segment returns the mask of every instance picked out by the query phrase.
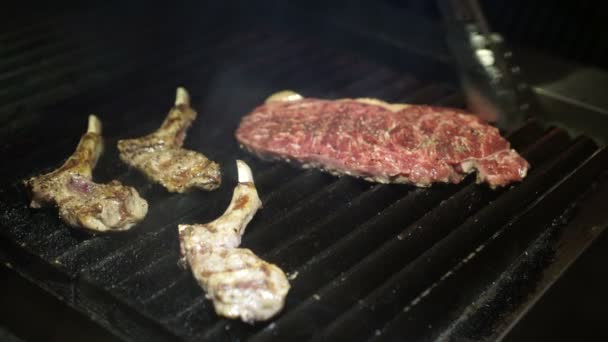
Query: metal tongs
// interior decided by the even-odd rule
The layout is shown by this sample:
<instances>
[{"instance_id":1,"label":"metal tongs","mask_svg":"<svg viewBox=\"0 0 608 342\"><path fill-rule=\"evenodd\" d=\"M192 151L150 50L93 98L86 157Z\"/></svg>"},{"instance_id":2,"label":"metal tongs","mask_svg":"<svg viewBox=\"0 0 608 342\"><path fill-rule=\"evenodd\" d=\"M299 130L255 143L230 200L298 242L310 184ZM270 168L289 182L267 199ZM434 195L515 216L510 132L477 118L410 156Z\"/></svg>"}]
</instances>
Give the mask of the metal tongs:
<instances>
[{"instance_id":1,"label":"metal tongs","mask_svg":"<svg viewBox=\"0 0 608 342\"><path fill-rule=\"evenodd\" d=\"M513 60L513 53L507 49L501 36L491 31L476 0L437 0L446 28L446 35L448 46L459 68L461 81L470 109L484 120L494 123L500 128L506 131L511 131L521 125L525 118L529 116L530 112L537 109L533 91L521 77L521 69Z\"/></svg>"}]
</instances>

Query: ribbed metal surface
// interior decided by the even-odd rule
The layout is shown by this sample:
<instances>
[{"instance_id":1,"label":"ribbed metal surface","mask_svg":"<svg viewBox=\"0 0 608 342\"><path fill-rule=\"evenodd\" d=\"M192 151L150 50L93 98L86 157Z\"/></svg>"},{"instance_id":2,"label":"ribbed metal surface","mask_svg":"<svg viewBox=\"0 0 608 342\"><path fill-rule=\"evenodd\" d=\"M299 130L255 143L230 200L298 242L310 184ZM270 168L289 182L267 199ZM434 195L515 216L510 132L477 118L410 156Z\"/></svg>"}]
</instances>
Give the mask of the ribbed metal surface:
<instances>
[{"instance_id":1,"label":"ribbed metal surface","mask_svg":"<svg viewBox=\"0 0 608 342\"><path fill-rule=\"evenodd\" d=\"M524 183L496 191L474 183L471 176L459 185L437 185L425 190L403 185L380 185L259 160L240 149L232 135L240 118L272 92L289 87L310 96L371 96L398 102L461 105L461 99L451 84L421 79L417 71L382 65L351 50L333 46L320 37L273 31L263 26L241 26L211 21L185 22L195 32L169 45L185 28L115 24L69 36L68 29L50 20L0 36L0 88L2 153L14 161L0 169L4 184L0 190L1 257L24 274L128 340L163 340L177 337L190 341L208 339L297 340L316 338L347 340L370 338L435 338L459 317L460 313L578 198L607 168L608 154L585 137L572 139L559 129L545 129L533 120L507 137L533 165ZM188 271L178 268L177 224L209 221L220 214L227 205L235 180L234 159L244 159L251 165L264 206L248 227L242 244L294 276L284 312L269 322L251 325L219 318ZM147 218L130 232L97 236L64 226L53 209L30 210L21 180L57 167L72 151L84 129L88 112L96 112L103 121L107 149L93 175L99 182L116 178L134 187L151 203ZM222 189L211 193L169 194L120 162L115 147L117 139L146 133L158 126L170 106L175 85L187 86L199 115L185 144L220 162L225 176ZM421 58L404 54L419 68ZM91 28L84 19L74 25Z\"/></svg>"}]
</instances>

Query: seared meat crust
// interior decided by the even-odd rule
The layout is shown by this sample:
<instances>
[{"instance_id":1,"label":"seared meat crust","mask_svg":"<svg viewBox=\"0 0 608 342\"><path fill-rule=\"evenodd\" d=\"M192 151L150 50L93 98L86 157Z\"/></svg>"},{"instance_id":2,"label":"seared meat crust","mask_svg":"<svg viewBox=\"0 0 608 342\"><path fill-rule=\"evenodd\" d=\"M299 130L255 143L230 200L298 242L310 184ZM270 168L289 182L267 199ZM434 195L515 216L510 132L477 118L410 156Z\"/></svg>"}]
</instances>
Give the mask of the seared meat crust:
<instances>
[{"instance_id":1,"label":"seared meat crust","mask_svg":"<svg viewBox=\"0 0 608 342\"><path fill-rule=\"evenodd\" d=\"M96 231L110 231L127 230L145 217L148 207L147 202L141 198L134 188L125 186L115 180L107 184L97 184L92 181L92 172L103 149L103 144L101 134L101 124L97 116L91 115L89 119L89 127L87 133L83 135L75 152L61 167L49 173L23 181L31 194L31 208L37 208L47 205L57 205L60 217L68 224L75 227L82 227Z\"/></svg>"},{"instance_id":2,"label":"seared meat crust","mask_svg":"<svg viewBox=\"0 0 608 342\"><path fill-rule=\"evenodd\" d=\"M159 129L155 132L140 138L119 140L118 145L121 160L145 174L149 179L162 185L169 191L182 193L194 188L199 188L205 190L213 190L219 187L221 183L221 175L219 165L200 153L182 148L183 143L186 136L186 132L191 125L197 114L190 106L189 96L184 88L178 88L176 98L175 105L170 111L167 117Z\"/></svg>"},{"instance_id":3,"label":"seared meat crust","mask_svg":"<svg viewBox=\"0 0 608 342\"><path fill-rule=\"evenodd\" d=\"M287 278L280 268L261 259L248 249L238 248L245 228L261 205L249 168L243 161L237 161L239 173L239 183L234 191L231 203L222 216L207 224L182 224L178 226L183 263L189 266L194 276L205 291L207 298L212 299L217 314L231 318L239 318L246 322L268 320L282 309L286 295L290 287Z\"/></svg>"}]
</instances>

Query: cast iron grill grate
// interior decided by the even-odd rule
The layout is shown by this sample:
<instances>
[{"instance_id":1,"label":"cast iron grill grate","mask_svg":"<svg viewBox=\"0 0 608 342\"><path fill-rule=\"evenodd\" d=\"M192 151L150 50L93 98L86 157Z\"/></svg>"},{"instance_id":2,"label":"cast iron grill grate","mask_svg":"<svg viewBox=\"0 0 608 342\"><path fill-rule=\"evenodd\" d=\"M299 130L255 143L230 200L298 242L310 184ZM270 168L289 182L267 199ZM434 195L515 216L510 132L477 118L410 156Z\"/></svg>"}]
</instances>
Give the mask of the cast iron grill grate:
<instances>
[{"instance_id":1,"label":"cast iron grill grate","mask_svg":"<svg viewBox=\"0 0 608 342\"><path fill-rule=\"evenodd\" d=\"M387 101L462 106L462 100L448 78L429 78L428 70L419 71L420 66L435 67L434 62L406 53L404 58L411 69L387 66L342 47L332 46L321 38L271 30L263 25L245 27L212 21L185 24L197 33L183 36L183 28L111 23L93 30L84 18L72 25L83 29L76 35L68 34L73 26L54 25L51 19L0 35L0 135L3 139L2 154L12 161L0 167L3 184L0 190L0 233L3 259L20 272L127 340L210 339L297 340L312 338L339 339L402 337L405 328L409 337L434 338L454 325L471 303L544 234L551 230L552 223L607 171L608 152L584 137L572 139L560 129L546 128L531 120L509 136L509 140L533 165L524 183L494 191L474 183L471 176L460 185L438 185L425 190L403 185L382 185L261 161L239 149L233 135L240 118L272 92L289 87L309 96L352 97L370 95ZM249 226L241 244L281 267L294 278L283 314L269 322L252 325L218 318L189 272L178 268L177 224L208 221L221 213L227 204L236 178L232 162L239 157L251 164L264 206ZM115 178L135 187L151 205L146 220L130 232L109 235L93 235L65 227L53 209L27 209L27 195L19 181L56 167L70 154L83 131L88 112L96 112L103 121L106 151L93 175L102 182ZM224 187L213 193L169 194L120 162L115 147L117 139L144 134L159 125L171 103L176 85L190 88L199 117L190 131L186 146L202 151L223 165Z\"/></svg>"}]
</instances>

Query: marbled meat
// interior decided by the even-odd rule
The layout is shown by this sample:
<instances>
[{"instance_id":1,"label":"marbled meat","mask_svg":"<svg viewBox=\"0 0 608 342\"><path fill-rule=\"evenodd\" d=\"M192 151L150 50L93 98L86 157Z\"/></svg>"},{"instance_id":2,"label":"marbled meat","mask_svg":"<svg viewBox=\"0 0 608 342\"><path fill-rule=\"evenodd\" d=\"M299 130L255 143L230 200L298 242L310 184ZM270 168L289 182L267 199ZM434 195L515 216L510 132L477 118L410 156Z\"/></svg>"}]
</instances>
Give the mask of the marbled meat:
<instances>
[{"instance_id":1,"label":"marbled meat","mask_svg":"<svg viewBox=\"0 0 608 342\"><path fill-rule=\"evenodd\" d=\"M391 104L375 99L351 99L329 100L305 98L288 90L273 95L262 105L243 118L236 132L236 138L244 147L263 158L278 159L296 162L306 167L320 168L335 174L346 174L381 183L408 183L425 188L435 182L458 183L469 173L477 171L477 181L487 183L493 188L520 181L526 176L529 165L499 133L498 129L485 123L477 117L456 109L421 105Z\"/></svg>"}]
</instances>

